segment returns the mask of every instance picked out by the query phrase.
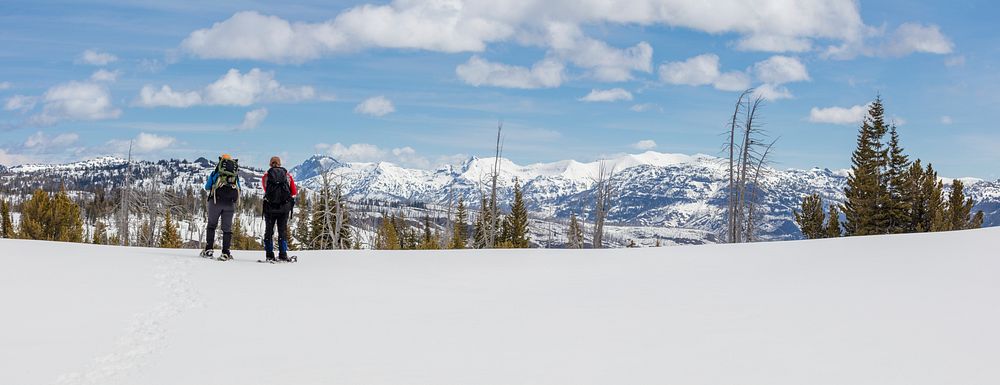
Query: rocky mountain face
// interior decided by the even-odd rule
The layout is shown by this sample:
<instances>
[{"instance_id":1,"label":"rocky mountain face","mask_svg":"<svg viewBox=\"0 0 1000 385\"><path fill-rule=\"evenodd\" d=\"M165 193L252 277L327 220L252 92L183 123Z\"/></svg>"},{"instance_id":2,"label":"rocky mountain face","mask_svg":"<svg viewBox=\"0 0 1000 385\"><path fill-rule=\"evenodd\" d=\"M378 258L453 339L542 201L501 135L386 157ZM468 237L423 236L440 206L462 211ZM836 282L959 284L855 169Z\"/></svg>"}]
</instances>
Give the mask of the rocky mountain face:
<instances>
[{"instance_id":1,"label":"rocky mountain face","mask_svg":"<svg viewBox=\"0 0 1000 385\"><path fill-rule=\"evenodd\" d=\"M530 214L541 223L563 223L572 214L589 220L593 208L596 180L602 167L612 175L610 181L617 193L608 220L623 232L638 237L648 234L658 237L656 229L689 230L704 242L715 242L714 236L723 226L727 172L721 159L705 155L687 155L647 152L598 162L583 163L570 160L521 166L506 159L472 158L460 165L431 170L408 169L389 163L348 163L324 156L313 156L290 170L301 187L314 190L322 186L324 173L329 183L340 184L348 199L359 202L372 200L415 204L443 211L461 199L474 210L479 207L490 180L491 170L498 163L500 171L497 181L501 205L511 202L514 183L522 184ZM22 165L0 170L0 189L9 194L26 194L38 187L85 191L100 186L111 188L123 185L127 174L131 183L148 187L152 185L179 188L200 188L215 164L203 158L193 161L171 160L133 162L130 175L128 162L117 158L98 158L87 161L57 165ZM843 200L847 172L816 168L809 170L784 170L768 169L760 186L761 240L797 239L801 236L791 214L806 194L819 193L830 203ZM1000 181L966 180L968 194L986 214L986 226L1000 225ZM242 177L248 193L259 194L262 170L244 167Z\"/></svg>"}]
</instances>

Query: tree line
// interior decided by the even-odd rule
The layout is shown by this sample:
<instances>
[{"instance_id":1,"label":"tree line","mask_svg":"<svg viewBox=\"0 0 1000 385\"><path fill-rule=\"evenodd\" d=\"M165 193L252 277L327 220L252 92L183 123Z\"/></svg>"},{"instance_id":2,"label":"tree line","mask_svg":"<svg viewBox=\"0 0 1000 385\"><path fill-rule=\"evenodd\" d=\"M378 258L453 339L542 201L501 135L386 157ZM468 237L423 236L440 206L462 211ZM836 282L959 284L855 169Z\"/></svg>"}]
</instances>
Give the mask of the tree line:
<instances>
[{"instance_id":1,"label":"tree line","mask_svg":"<svg viewBox=\"0 0 1000 385\"><path fill-rule=\"evenodd\" d=\"M852 155L852 168L844 190L845 200L842 204L825 205L821 196L816 194L805 197L794 215L804 237L808 239L869 235L958 230L982 227L984 217L982 210L972 215L973 200L964 196L964 184L955 178L947 192L932 165L923 166L920 159L911 162L900 142L896 124L886 124L883 103L879 95L869 106L867 114L859 129L856 147Z\"/></svg>"}]
</instances>

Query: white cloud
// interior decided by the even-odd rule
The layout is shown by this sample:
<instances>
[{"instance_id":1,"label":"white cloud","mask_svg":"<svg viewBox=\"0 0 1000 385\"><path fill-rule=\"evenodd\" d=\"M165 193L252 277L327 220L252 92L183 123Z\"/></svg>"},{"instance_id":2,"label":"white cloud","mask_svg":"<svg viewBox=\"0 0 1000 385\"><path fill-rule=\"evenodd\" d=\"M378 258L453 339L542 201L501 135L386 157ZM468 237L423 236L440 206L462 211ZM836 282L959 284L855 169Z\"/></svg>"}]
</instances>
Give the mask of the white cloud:
<instances>
[{"instance_id":1,"label":"white cloud","mask_svg":"<svg viewBox=\"0 0 1000 385\"><path fill-rule=\"evenodd\" d=\"M757 79L764 83L778 85L793 82L806 81L811 79L806 68L798 59L792 57L776 55L765 60L754 64L753 69L755 75Z\"/></svg>"},{"instance_id":2,"label":"white cloud","mask_svg":"<svg viewBox=\"0 0 1000 385\"><path fill-rule=\"evenodd\" d=\"M630 110L636 112L644 112L652 110L657 110L661 112L663 111L662 107L658 106L657 104L651 103L646 103L642 104L637 104L630 107Z\"/></svg>"},{"instance_id":3,"label":"white cloud","mask_svg":"<svg viewBox=\"0 0 1000 385\"><path fill-rule=\"evenodd\" d=\"M536 63L530 68L490 62L477 56L473 56L466 62L456 67L456 74L463 82L475 86L490 86L506 88L532 89L539 88L549 88L558 87L562 82L564 65L554 60L548 59Z\"/></svg>"},{"instance_id":4,"label":"white cloud","mask_svg":"<svg viewBox=\"0 0 1000 385\"><path fill-rule=\"evenodd\" d=\"M27 155L15 153L12 153L5 149L0 148L0 164L4 165L11 166L30 163L34 161L33 157Z\"/></svg>"},{"instance_id":5,"label":"white cloud","mask_svg":"<svg viewBox=\"0 0 1000 385\"><path fill-rule=\"evenodd\" d=\"M652 72L652 48L647 42L640 42L635 46L624 49L614 48L601 41L585 36L578 26L567 23L552 22L547 25L546 44L550 47L552 55L570 62L579 67L588 69L591 76L599 81L616 82L631 80L633 71Z\"/></svg>"},{"instance_id":6,"label":"white cloud","mask_svg":"<svg viewBox=\"0 0 1000 385\"><path fill-rule=\"evenodd\" d=\"M77 59L77 63L86 64L97 66L104 66L118 60L117 56L109 53L101 52L95 50L87 49Z\"/></svg>"},{"instance_id":7,"label":"white cloud","mask_svg":"<svg viewBox=\"0 0 1000 385\"><path fill-rule=\"evenodd\" d=\"M49 125L65 120L94 120L113 119L119 117L122 111L114 107L111 101L111 95L105 86L96 83L72 81L49 88L42 97L43 111L38 115L34 116L28 121L32 124Z\"/></svg>"},{"instance_id":8,"label":"white cloud","mask_svg":"<svg viewBox=\"0 0 1000 385\"><path fill-rule=\"evenodd\" d=\"M162 106L182 108L197 105L213 105L246 106L263 102L292 102L313 99L317 97L315 90L311 86L293 87L285 87L273 78L275 73L254 68L243 75L238 69L231 69L224 75L214 82L208 85L201 91L175 91L166 84L159 89L147 84L141 89L139 97L133 104L144 107L158 107Z\"/></svg>"},{"instance_id":9,"label":"white cloud","mask_svg":"<svg viewBox=\"0 0 1000 385\"><path fill-rule=\"evenodd\" d=\"M391 100L388 99L383 96L377 96L366 99L355 107L354 112L376 117L382 117L395 111L395 108Z\"/></svg>"},{"instance_id":10,"label":"white cloud","mask_svg":"<svg viewBox=\"0 0 1000 385\"><path fill-rule=\"evenodd\" d=\"M202 97L197 91L181 92L177 92L167 85L163 85L159 90L150 85L142 86L139 97L133 104L144 107L157 107L162 106L167 107L184 108L200 104L202 103Z\"/></svg>"},{"instance_id":11,"label":"white cloud","mask_svg":"<svg viewBox=\"0 0 1000 385\"><path fill-rule=\"evenodd\" d=\"M0 82L0 90L6 90L11 88L12 86L12 84L8 81L2 81L4 82Z\"/></svg>"},{"instance_id":12,"label":"white cloud","mask_svg":"<svg viewBox=\"0 0 1000 385\"><path fill-rule=\"evenodd\" d=\"M719 57L714 54L703 54L678 62L669 62L660 65L659 70L660 79L665 82L671 84L698 86L711 84L717 89L727 91L739 91L750 87L751 82L749 76L742 72L736 71L722 73L720 69Z\"/></svg>"},{"instance_id":13,"label":"white cloud","mask_svg":"<svg viewBox=\"0 0 1000 385\"><path fill-rule=\"evenodd\" d=\"M265 108L259 108L247 112L244 117L244 119L239 128L244 130L248 129L252 129L258 127L260 123L262 123L268 114L268 110Z\"/></svg>"},{"instance_id":14,"label":"white cloud","mask_svg":"<svg viewBox=\"0 0 1000 385\"><path fill-rule=\"evenodd\" d=\"M529 0L516 1L474 0L428 1L396 0L383 5L363 4L347 9L332 19L316 22L298 22L252 12L240 12L209 27L192 32L180 46L188 52L203 58L250 59L278 62L299 62L330 54L370 48L415 49L443 52L483 52L489 44L510 41L531 45L539 44L538 31L545 31L555 24L571 30L584 25L616 24L653 25L686 28L718 35L731 33L741 36L737 46L742 49L773 51L806 51L814 40L853 41L860 39L866 27L861 19L857 2L852 0L772 0L765 2L725 1L712 4L682 0L641 0L619 1L596 0L566 1Z\"/></svg>"},{"instance_id":15,"label":"white cloud","mask_svg":"<svg viewBox=\"0 0 1000 385\"><path fill-rule=\"evenodd\" d=\"M754 88L753 95L769 101L773 101L792 98L793 96L788 88L783 86L770 84L765 83Z\"/></svg>"},{"instance_id":16,"label":"white cloud","mask_svg":"<svg viewBox=\"0 0 1000 385\"><path fill-rule=\"evenodd\" d=\"M632 94L628 91L621 88L614 88L605 90L594 89L587 95L579 99L580 101L591 102L612 102L626 100L632 100L633 98Z\"/></svg>"},{"instance_id":17,"label":"white cloud","mask_svg":"<svg viewBox=\"0 0 1000 385\"><path fill-rule=\"evenodd\" d=\"M646 139L648 140L641 140L633 144L632 147L639 150L651 150L657 148L657 143L653 140Z\"/></svg>"},{"instance_id":18,"label":"white cloud","mask_svg":"<svg viewBox=\"0 0 1000 385\"><path fill-rule=\"evenodd\" d=\"M896 28L886 44L885 48L888 54L894 56L904 56L913 53L947 54L952 52L953 47L953 43L941 33L938 25L923 25L916 23L905 23Z\"/></svg>"},{"instance_id":19,"label":"white cloud","mask_svg":"<svg viewBox=\"0 0 1000 385\"><path fill-rule=\"evenodd\" d=\"M856 105L851 107L836 107L820 108L814 107L810 110L810 114L808 120L815 123L824 123L844 125L851 125L861 123L867 114L868 109L867 105Z\"/></svg>"},{"instance_id":20,"label":"white cloud","mask_svg":"<svg viewBox=\"0 0 1000 385\"><path fill-rule=\"evenodd\" d=\"M90 78L92 81L99 82L115 82L119 73L118 71L108 71L104 69L100 69L93 73Z\"/></svg>"},{"instance_id":21,"label":"white cloud","mask_svg":"<svg viewBox=\"0 0 1000 385\"><path fill-rule=\"evenodd\" d=\"M176 143L176 139L172 137L146 133L141 133L131 140L125 139L110 140L107 144L118 152L127 152L131 142L133 152L140 153L151 153L165 149Z\"/></svg>"},{"instance_id":22,"label":"white cloud","mask_svg":"<svg viewBox=\"0 0 1000 385\"><path fill-rule=\"evenodd\" d=\"M724 91L742 91L751 87L751 81L750 76L743 72L735 71L722 73L714 80L713 85L716 89Z\"/></svg>"},{"instance_id":23,"label":"white cloud","mask_svg":"<svg viewBox=\"0 0 1000 385\"><path fill-rule=\"evenodd\" d=\"M79 140L79 135L75 133L62 133L55 136L51 137L40 131L28 137L24 143L24 147L30 149L57 148L66 147L75 143Z\"/></svg>"},{"instance_id":24,"label":"white cloud","mask_svg":"<svg viewBox=\"0 0 1000 385\"><path fill-rule=\"evenodd\" d=\"M719 63L719 56L712 54L703 54L688 59L682 62L671 62L663 64L659 67L659 74L661 79L667 83L674 84L697 86L711 84L720 76Z\"/></svg>"},{"instance_id":25,"label":"white cloud","mask_svg":"<svg viewBox=\"0 0 1000 385\"><path fill-rule=\"evenodd\" d=\"M948 125L949 125L953 124L953 120L952 117L945 115L944 117L943 115L940 119L941 124Z\"/></svg>"},{"instance_id":26,"label":"white cloud","mask_svg":"<svg viewBox=\"0 0 1000 385\"><path fill-rule=\"evenodd\" d=\"M4 105L4 109L8 111L17 111L24 112L29 111L34 108L37 103L38 98L33 96L17 95L13 95L7 99Z\"/></svg>"},{"instance_id":27,"label":"white cloud","mask_svg":"<svg viewBox=\"0 0 1000 385\"><path fill-rule=\"evenodd\" d=\"M431 163L427 158L420 155L412 148L407 146L405 147L389 149L384 149L372 144L362 143L358 143L347 145L339 143L332 144L320 143L315 146L316 150L324 152L340 161L349 162L380 162L385 161L406 167L414 167L424 169L430 168ZM442 159L452 159L449 157L443 157Z\"/></svg>"}]
</instances>

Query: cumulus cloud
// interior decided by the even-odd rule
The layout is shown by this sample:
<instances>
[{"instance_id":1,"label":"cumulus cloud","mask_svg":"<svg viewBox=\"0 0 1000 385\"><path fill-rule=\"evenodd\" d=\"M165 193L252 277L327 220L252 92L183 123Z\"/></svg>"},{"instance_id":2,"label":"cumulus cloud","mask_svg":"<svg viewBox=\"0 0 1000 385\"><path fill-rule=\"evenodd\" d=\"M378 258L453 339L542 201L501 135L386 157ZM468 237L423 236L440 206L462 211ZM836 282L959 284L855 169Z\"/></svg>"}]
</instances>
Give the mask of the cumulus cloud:
<instances>
[{"instance_id":1,"label":"cumulus cloud","mask_svg":"<svg viewBox=\"0 0 1000 385\"><path fill-rule=\"evenodd\" d=\"M425 169L431 167L431 161L425 157L418 154L416 150L408 146L404 147L389 149L384 149L374 144L358 143L347 145L340 143L331 144L321 143L315 146L316 150L323 152L341 161L350 162L380 162L385 161L408 167L413 167Z\"/></svg>"},{"instance_id":2,"label":"cumulus cloud","mask_svg":"<svg viewBox=\"0 0 1000 385\"><path fill-rule=\"evenodd\" d=\"M176 139L172 137L146 133L141 133L133 139L118 139L109 141L106 145L120 152L127 152L131 143L133 152L140 153L151 153L165 149L176 143Z\"/></svg>"},{"instance_id":3,"label":"cumulus cloud","mask_svg":"<svg viewBox=\"0 0 1000 385\"><path fill-rule=\"evenodd\" d=\"M683 61L663 63L658 69L661 80L670 84L696 86L711 85L717 89L728 91L734 91L743 90L750 87L751 81L749 76L742 72L736 71L721 73L719 57L714 54L702 54Z\"/></svg>"},{"instance_id":4,"label":"cumulus cloud","mask_svg":"<svg viewBox=\"0 0 1000 385\"><path fill-rule=\"evenodd\" d=\"M557 87L562 84L564 65L554 60L548 59L536 63L530 68L491 62L474 55L466 62L456 67L456 74L464 83L476 86L491 86L505 88L529 89Z\"/></svg>"},{"instance_id":5,"label":"cumulus cloud","mask_svg":"<svg viewBox=\"0 0 1000 385\"><path fill-rule=\"evenodd\" d=\"M79 139L79 135L75 133L62 133L53 137L39 131L28 137L24 143L24 147L30 149L57 148L66 147L76 143Z\"/></svg>"},{"instance_id":6,"label":"cumulus cloud","mask_svg":"<svg viewBox=\"0 0 1000 385\"><path fill-rule=\"evenodd\" d=\"M765 60L754 64L753 69L756 78L765 83L777 85L793 82L806 81L811 79L806 68L798 59L792 57L776 55Z\"/></svg>"},{"instance_id":7,"label":"cumulus cloud","mask_svg":"<svg viewBox=\"0 0 1000 385\"><path fill-rule=\"evenodd\" d=\"M17 165L30 163L34 161L34 158L28 155L16 153L12 153L5 149L0 148L0 164L8 166L12 166Z\"/></svg>"},{"instance_id":8,"label":"cumulus cloud","mask_svg":"<svg viewBox=\"0 0 1000 385\"><path fill-rule=\"evenodd\" d=\"M118 57L110 53L95 51L97 50L88 49L78 56L77 63L86 64L97 66L104 66L118 60Z\"/></svg>"},{"instance_id":9,"label":"cumulus cloud","mask_svg":"<svg viewBox=\"0 0 1000 385\"><path fill-rule=\"evenodd\" d=\"M310 60L327 54L370 48L420 49L441 52L483 52L490 43L513 41L528 44L538 43L535 34L555 24L571 30L585 24L613 23L618 24L659 25L684 28L715 34L733 33L742 36L737 45L743 49L774 51L802 51L809 48L813 39L840 40L857 40L864 30L857 3L851 0L772 0L767 3L728 1L711 4L681 0L635 0L623 1L589 0L579 1L557 0L494 1L484 0L422 1L397 0L384 5L364 4L345 10L332 19L316 22L297 22L253 12L240 12L227 19L191 33L181 44L183 49L197 56L211 58L268 60L278 62Z\"/></svg>"},{"instance_id":10,"label":"cumulus cloud","mask_svg":"<svg viewBox=\"0 0 1000 385\"><path fill-rule=\"evenodd\" d=\"M632 147L639 150L645 150L643 151L655 149L657 147L657 143L653 140L646 139L648 140L641 140L633 144Z\"/></svg>"},{"instance_id":11,"label":"cumulus cloud","mask_svg":"<svg viewBox=\"0 0 1000 385\"><path fill-rule=\"evenodd\" d=\"M158 89L150 85L144 86L134 104L143 107L172 107L181 108L199 105L212 105L245 106L263 102L292 102L313 99L317 97L315 90L311 86L293 87L285 87L273 78L275 73L254 68L244 74L236 69L231 69L224 75L200 91L175 91L167 85L162 86Z\"/></svg>"},{"instance_id":12,"label":"cumulus cloud","mask_svg":"<svg viewBox=\"0 0 1000 385\"><path fill-rule=\"evenodd\" d=\"M492 44L509 43L545 49L543 62L553 61L583 69L584 76L601 81L618 82L632 79L634 72L652 72L652 46L641 41L620 49L585 34L584 27L596 25L657 25L675 28L684 28L716 35L730 34L738 36L736 46L743 50L778 52L802 52L812 50L816 41L848 44L861 40L869 28L862 22L856 0L769 0L764 3L723 0L712 4L682 0L535 0L513 1L477 0L396 0L383 4L362 4L347 9L330 19L319 21L297 21L251 11L238 12L226 19L190 33L181 44L182 51L201 58L258 60L281 63L297 63L326 56L368 49L399 49L454 53L465 52L480 53ZM515 88L558 87L561 77L548 76L546 82L523 67L488 67L476 61L458 67L459 76L469 84L505 86ZM720 88L734 89L744 78L732 75L719 84ZM494 74L515 80L499 80L482 74Z\"/></svg>"},{"instance_id":13,"label":"cumulus cloud","mask_svg":"<svg viewBox=\"0 0 1000 385\"><path fill-rule=\"evenodd\" d=\"M150 85L142 86L139 97L133 104L144 107L167 107L184 108L201 104L202 100L201 94L196 91L181 92L175 91L168 85L164 85L157 89Z\"/></svg>"},{"instance_id":14,"label":"cumulus cloud","mask_svg":"<svg viewBox=\"0 0 1000 385\"><path fill-rule=\"evenodd\" d=\"M4 110L11 111L17 111L24 112L29 111L34 108L37 102L38 98L33 96L18 95L14 95L6 99L4 106Z\"/></svg>"},{"instance_id":15,"label":"cumulus cloud","mask_svg":"<svg viewBox=\"0 0 1000 385\"><path fill-rule=\"evenodd\" d=\"M867 113L867 105L856 105L851 107L836 107L820 108L814 107L810 110L810 114L808 120L815 123L823 123L845 125L857 124L863 121Z\"/></svg>"},{"instance_id":16,"label":"cumulus cloud","mask_svg":"<svg viewBox=\"0 0 1000 385\"><path fill-rule=\"evenodd\" d=\"M784 99L791 99L793 96L791 92L787 87L778 85L768 84L765 83L754 88L753 91L753 95L768 101L774 101Z\"/></svg>"},{"instance_id":17,"label":"cumulus cloud","mask_svg":"<svg viewBox=\"0 0 1000 385\"><path fill-rule=\"evenodd\" d=\"M92 81L99 82L115 82L119 73L118 71L108 71L104 69L100 69L93 73L90 78Z\"/></svg>"},{"instance_id":18,"label":"cumulus cloud","mask_svg":"<svg viewBox=\"0 0 1000 385\"><path fill-rule=\"evenodd\" d=\"M591 102L612 102L626 100L632 100L633 98L632 94L628 91L621 88L614 88L605 90L594 89L585 96L579 99L580 101Z\"/></svg>"},{"instance_id":19,"label":"cumulus cloud","mask_svg":"<svg viewBox=\"0 0 1000 385\"><path fill-rule=\"evenodd\" d=\"M244 117L244 119L239 128L244 130L251 129L258 127L260 123L264 121L268 114L268 110L265 108L259 108L247 112Z\"/></svg>"},{"instance_id":20,"label":"cumulus cloud","mask_svg":"<svg viewBox=\"0 0 1000 385\"><path fill-rule=\"evenodd\" d=\"M361 114L377 117L382 117L395 111L395 108L391 100L383 96L377 96L366 99L355 107L354 112Z\"/></svg>"},{"instance_id":21,"label":"cumulus cloud","mask_svg":"<svg viewBox=\"0 0 1000 385\"><path fill-rule=\"evenodd\" d=\"M43 109L41 113L29 119L29 123L39 125L49 125L65 120L94 120L113 119L119 117L122 111L112 104L110 92L103 85L91 82L82 82L73 81L55 86L46 91L41 98Z\"/></svg>"},{"instance_id":22,"label":"cumulus cloud","mask_svg":"<svg viewBox=\"0 0 1000 385\"><path fill-rule=\"evenodd\" d=\"M916 23L904 23L896 28L886 44L885 48L888 54L894 56L903 56L915 53L947 54L952 52L953 47L953 43L941 33L939 27L935 25L923 25Z\"/></svg>"}]
</instances>

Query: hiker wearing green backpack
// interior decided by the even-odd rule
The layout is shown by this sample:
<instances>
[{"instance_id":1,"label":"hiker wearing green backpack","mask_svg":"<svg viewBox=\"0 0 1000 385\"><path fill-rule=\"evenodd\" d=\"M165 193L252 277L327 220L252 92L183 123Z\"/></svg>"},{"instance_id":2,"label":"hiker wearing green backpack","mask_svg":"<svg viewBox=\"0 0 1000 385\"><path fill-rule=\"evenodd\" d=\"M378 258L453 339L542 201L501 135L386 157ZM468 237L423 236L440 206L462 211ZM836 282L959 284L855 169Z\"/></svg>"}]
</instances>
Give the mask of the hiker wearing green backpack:
<instances>
[{"instance_id":1,"label":"hiker wearing green backpack","mask_svg":"<svg viewBox=\"0 0 1000 385\"><path fill-rule=\"evenodd\" d=\"M201 256L207 258L213 258L213 251L215 240L215 232L218 227L220 219L223 233L221 254L217 259L221 261L232 260L231 249L233 217L240 194L240 183L238 173L239 168L238 161L227 154L222 154L219 158L216 168L209 176L204 188L209 191L207 212L208 212L206 239L206 248L201 252Z\"/></svg>"}]
</instances>

